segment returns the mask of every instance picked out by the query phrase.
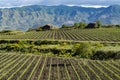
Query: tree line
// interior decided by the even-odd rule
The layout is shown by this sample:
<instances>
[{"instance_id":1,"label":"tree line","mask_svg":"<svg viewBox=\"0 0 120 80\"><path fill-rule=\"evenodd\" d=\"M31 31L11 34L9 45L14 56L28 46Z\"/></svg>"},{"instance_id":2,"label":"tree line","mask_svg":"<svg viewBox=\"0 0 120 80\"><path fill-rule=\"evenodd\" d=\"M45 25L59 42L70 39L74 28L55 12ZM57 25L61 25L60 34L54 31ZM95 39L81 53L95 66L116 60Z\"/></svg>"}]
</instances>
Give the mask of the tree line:
<instances>
[{"instance_id":1,"label":"tree line","mask_svg":"<svg viewBox=\"0 0 120 80\"><path fill-rule=\"evenodd\" d=\"M111 24L101 24L103 23L99 20L95 21L97 22L90 23L88 24L84 22L76 22L71 26L69 26L65 24L62 25L62 28L78 28L82 29L87 28L116 28L114 27L119 28L120 28L120 24L115 24L117 25Z\"/></svg>"}]
</instances>

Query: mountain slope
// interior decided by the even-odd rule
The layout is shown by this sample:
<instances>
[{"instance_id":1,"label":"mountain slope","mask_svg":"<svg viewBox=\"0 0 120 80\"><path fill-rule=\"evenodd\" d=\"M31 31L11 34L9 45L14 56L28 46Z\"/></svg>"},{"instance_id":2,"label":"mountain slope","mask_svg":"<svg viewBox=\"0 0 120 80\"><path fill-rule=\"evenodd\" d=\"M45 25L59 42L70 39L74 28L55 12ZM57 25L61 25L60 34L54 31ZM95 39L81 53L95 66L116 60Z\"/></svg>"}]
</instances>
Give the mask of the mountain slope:
<instances>
[{"instance_id":1,"label":"mountain slope","mask_svg":"<svg viewBox=\"0 0 120 80\"><path fill-rule=\"evenodd\" d=\"M100 20L105 24L119 24L120 22L119 17L120 19L120 6L118 5L113 5L106 8L87 8L74 6L72 7L62 5L58 6L46 6L34 5L32 6L26 6L22 7L10 8L0 9L0 29L15 29L28 30L26 29L31 28L47 24L49 24L49 23L54 25L61 26L63 24L71 24L75 22L78 22L83 21L87 23L97 21L95 20Z\"/></svg>"}]
</instances>

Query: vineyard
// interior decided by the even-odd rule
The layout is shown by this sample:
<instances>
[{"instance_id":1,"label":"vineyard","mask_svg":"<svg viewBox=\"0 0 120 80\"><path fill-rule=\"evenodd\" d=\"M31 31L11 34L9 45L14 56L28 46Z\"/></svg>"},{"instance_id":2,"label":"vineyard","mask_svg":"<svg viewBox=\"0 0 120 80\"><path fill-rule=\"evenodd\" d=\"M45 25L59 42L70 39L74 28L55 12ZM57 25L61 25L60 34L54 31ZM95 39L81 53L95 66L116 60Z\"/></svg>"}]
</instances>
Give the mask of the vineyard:
<instances>
[{"instance_id":1,"label":"vineyard","mask_svg":"<svg viewBox=\"0 0 120 80\"><path fill-rule=\"evenodd\" d=\"M1 53L0 54L0 80L120 80L120 60L119 56L120 29L116 28L112 28L106 29L108 28L102 29L103 28L99 29L59 29L43 31L34 31L19 33L12 34L6 33L0 33L0 37L1 41L0 48ZM106 57L102 60L104 61L98 60L92 60L91 57L88 59L84 59L80 57L81 58L74 56L73 58L72 56L79 48L82 52L82 50L86 52L86 51L90 52L91 50L91 55L97 59L99 59L92 55L95 54L95 53L101 58L101 56ZM100 41L106 42L104 43L96 43L98 42L93 43L89 43L85 44L85 42L83 46L82 42L80 43L76 43L78 41ZM100 52L96 50L100 50L102 51L100 57L97 53L99 53ZM71 58L69 57L60 57L61 55L64 56L71 56ZM105 59L107 59L107 57L111 59L109 60L104 60ZM78 45L85 47L83 49ZM80 53L76 56L80 56L81 53L77 52ZM13 51L14 53L9 52L9 51ZM52 54L47 54L47 53L51 53ZM115 55L115 58L112 57ZM113 43L109 42L114 42L114 45ZM64 42L67 41L68 43ZM109 52L110 50L111 54ZM87 47L85 46L88 45ZM24 51L22 52L19 51ZM18 53L23 53L21 54Z\"/></svg>"},{"instance_id":2,"label":"vineyard","mask_svg":"<svg viewBox=\"0 0 120 80\"><path fill-rule=\"evenodd\" d=\"M4 53L0 53L0 80L120 80L120 60L101 61L97 60L90 60L82 59L66 58L54 57L46 56L32 55L22 54Z\"/></svg>"},{"instance_id":3,"label":"vineyard","mask_svg":"<svg viewBox=\"0 0 120 80\"><path fill-rule=\"evenodd\" d=\"M25 32L25 34L7 35L5 34L0 34L0 39L26 39L41 40L65 40L69 41L67 40L72 41L108 41L119 42L120 40L120 29L116 28L111 28L109 29L74 29L68 30L64 29L52 30L44 31L40 31L36 32L38 31Z\"/></svg>"}]
</instances>

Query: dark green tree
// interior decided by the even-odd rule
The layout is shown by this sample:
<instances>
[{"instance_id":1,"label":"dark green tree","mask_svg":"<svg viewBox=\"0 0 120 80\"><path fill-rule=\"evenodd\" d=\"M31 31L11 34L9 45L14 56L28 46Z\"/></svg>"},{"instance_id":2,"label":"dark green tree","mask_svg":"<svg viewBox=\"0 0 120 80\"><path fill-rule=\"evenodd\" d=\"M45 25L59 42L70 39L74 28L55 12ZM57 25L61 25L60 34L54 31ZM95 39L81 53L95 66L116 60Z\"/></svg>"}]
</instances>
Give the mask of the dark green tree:
<instances>
[{"instance_id":1,"label":"dark green tree","mask_svg":"<svg viewBox=\"0 0 120 80\"><path fill-rule=\"evenodd\" d=\"M86 23L82 22L79 23L79 28L83 29L84 28L86 27Z\"/></svg>"},{"instance_id":2,"label":"dark green tree","mask_svg":"<svg viewBox=\"0 0 120 80\"><path fill-rule=\"evenodd\" d=\"M64 24L63 23L62 28L66 28L68 27Z\"/></svg>"},{"instance_id":3,"label":"dark green tree","mask_svg":"<svg viewBox=\"0 0 120 80\"><path fill-rule=\"evenodd\" d=\"M77 23L74 23L74 27L77 28L79 27L79 23L75 22Z\"/></svg>"}]
</instances>

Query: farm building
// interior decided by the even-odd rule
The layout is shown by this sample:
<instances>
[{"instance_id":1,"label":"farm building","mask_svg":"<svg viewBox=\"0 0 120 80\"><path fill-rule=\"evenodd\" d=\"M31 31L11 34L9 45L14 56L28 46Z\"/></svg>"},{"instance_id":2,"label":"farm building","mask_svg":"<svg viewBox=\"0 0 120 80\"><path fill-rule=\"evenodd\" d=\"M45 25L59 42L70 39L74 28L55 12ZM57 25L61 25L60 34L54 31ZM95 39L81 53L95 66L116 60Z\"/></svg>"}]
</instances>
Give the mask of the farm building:
<instances>
[{"instance_id":1,"label":"farm building","mask_svg":"<svg viewBox=\"0 0 120 80\"><path fill-rule=\"evenodd\" d=\"M59 28L51 24L46 24L48 25L40 26L39 27L32 29L27 30L29 31L43 31L48 30L57 29Z\"/></svg>"},{"instance_id":2,"label":"farm building","mask_svg":"<svg viewBox=\"0 0 120 80\"><path fill-rule=\"evenodd\" d=\"M48 25L44 25L42 28L42 30L49 30L54 29L54 26L53 25L47 24Z\"/></svg>"},{"instance_id":3,"label":"farm building","mask_svg":"<svg viewBox=\"0 0 120 80\"><path fill-rule=\"evenodd\" d=\"M96 23L90 23L85 27L88 28L96 28Z\"/></svg>"}]
</instances>

